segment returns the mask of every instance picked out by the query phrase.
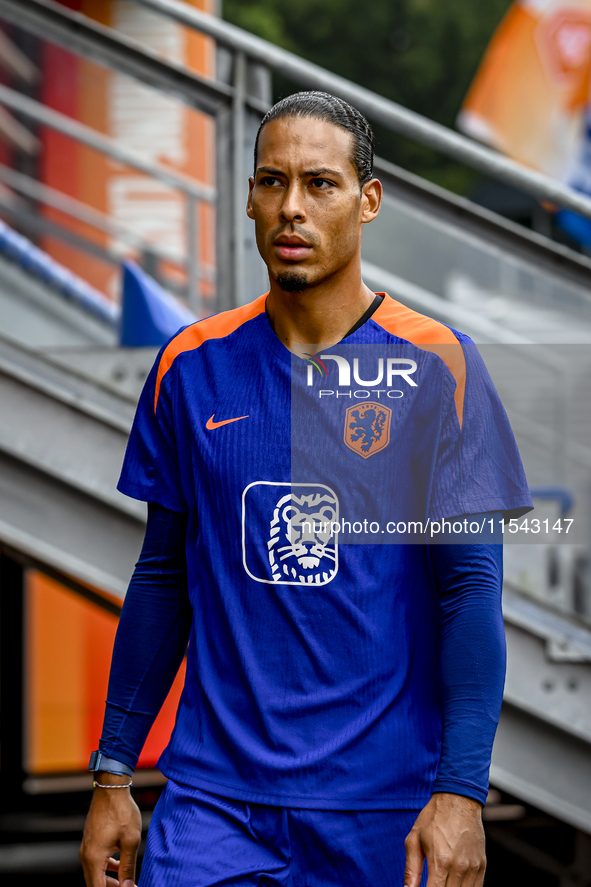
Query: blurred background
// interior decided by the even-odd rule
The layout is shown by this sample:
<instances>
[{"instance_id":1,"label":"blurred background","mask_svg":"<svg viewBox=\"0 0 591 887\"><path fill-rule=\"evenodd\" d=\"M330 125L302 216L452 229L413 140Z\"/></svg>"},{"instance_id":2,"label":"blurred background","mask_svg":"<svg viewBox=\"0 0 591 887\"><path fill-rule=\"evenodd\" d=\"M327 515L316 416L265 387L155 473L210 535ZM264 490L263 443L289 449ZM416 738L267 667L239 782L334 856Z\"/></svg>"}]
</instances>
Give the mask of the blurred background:
<instances>
[{"instance_id":1,"label":"blurred background","mask_svg":"<svg viewBox=\"0 0 591 887\"><path fill-rule=\"evenodd\" d=\"M92 784L85 765L99 738L112 644L127 582L141 545L145 507L118 494L115 487L137 398L160 344L192 320L244 303L266 290L266 278L244 210L255 131L273 101L299 89L321 89L341 96L365 112L377 131L376 173L385 185L384 209L363 237L363 274L368 285L473 336L491 372L515 430L537 510L506 530L505 620L508 640L508 676L485 816L489 851L488 885L591 886L591 363L591 168L590 131L591 0L448 0L376 0L367 8L356 0L304 0L292 5L273 0L0 0L0 692L1 742L0 873L51 884L82 885L76 854ZM156 761L169 736L183 677L182 670L143 751L134 785L146 824L162 787Z\"/></svg>"}]
</instances>

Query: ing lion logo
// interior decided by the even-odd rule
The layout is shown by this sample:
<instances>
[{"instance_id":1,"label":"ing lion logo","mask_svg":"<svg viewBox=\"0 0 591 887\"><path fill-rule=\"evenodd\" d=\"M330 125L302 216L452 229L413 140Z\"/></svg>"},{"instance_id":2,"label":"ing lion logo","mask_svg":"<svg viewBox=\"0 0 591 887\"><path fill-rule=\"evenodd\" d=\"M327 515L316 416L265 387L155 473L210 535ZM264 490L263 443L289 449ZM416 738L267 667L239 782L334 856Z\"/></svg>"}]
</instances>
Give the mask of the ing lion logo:
<instances>
[{"instance_id":1,"label":"ing lion logo","mask_svg":"<svg viewBox=\"0 0 591 887\"><path fill-rule=\"evenodd\" d=\"M392 412L391 408L374 402L367 401L357 406L352 406L347 409L345 417L344 440L347 447L365 459L383 450L390 442L390 433Z\"/></svg>"},{"instance_id":2,"label":"ing lion logo","mask_svg":"<svg viewBox=\"0 0 591 887\"><path fill-rule=\"evenodd\" d=\"M269 552L268 556L274 582L311 585L323 585L331 581L338 571L336 537L338 530L338 503L335 495L326 491L297 495L293 490L281 498L276 504L270 526Z\"/></svg>"}]
</instances>

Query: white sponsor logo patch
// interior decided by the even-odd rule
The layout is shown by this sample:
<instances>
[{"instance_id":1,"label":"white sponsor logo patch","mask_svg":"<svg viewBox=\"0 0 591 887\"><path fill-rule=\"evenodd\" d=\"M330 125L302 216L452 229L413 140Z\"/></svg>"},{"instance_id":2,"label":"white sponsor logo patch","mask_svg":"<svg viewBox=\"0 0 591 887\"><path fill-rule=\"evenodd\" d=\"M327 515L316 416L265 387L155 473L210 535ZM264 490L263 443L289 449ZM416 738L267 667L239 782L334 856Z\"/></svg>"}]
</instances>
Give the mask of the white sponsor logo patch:
<instances>
[{"instance_id":1,"label":"white sponsor logo patch","mask_svg":"<svg viewBox=\"0 0 591 887\"><path fill-rule=\"evenodd\" d=\"M248 485L242 493L242 543L244 568L251 578L262 583L316 586L325 585L333 579L338 570L338 543L339 509L337 495L328 487L321 484L294 484L259 481Z\"/></svg>"}]
</instances>

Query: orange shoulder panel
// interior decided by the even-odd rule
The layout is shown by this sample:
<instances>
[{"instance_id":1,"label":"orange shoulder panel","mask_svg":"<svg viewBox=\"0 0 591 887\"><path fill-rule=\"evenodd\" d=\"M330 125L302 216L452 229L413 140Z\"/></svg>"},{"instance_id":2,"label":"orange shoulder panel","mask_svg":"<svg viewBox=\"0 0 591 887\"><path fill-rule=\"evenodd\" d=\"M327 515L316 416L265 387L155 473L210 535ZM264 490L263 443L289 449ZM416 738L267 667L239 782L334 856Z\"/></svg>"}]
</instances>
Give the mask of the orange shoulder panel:
<instances>
[{"instance_id":1,"label":"orange shoulder panel","mask_svg":"<svg viewBox=\"0 0 591 887\"><path fill-rule=\"evenodd\" d=\"M385 297L371 318L390 333L408 341L424 350L437 354L444 362L454 377L456 384L454 399L460 427L462 423L466 376L466 365L462 347L455 335L449 328L440 322L414 311L384 293Z\"/></svg>"},{"instance_id":2,"label":"orange shoulder panel","mask_svg":"<svg viewBox=\"0 0 591 887\"><path fill-rule=\"evenodd\" d=\"M264 312L268 293L261 296L254 301L244 306L224 312L188 326L171 341L163 353L160 362L156 379L155 390L154 411L157 406L162 379L171 367L176 357L185 352L199 348L206 340L222 338L231 334L248 321Z\"/></svg>"}]
</instances>

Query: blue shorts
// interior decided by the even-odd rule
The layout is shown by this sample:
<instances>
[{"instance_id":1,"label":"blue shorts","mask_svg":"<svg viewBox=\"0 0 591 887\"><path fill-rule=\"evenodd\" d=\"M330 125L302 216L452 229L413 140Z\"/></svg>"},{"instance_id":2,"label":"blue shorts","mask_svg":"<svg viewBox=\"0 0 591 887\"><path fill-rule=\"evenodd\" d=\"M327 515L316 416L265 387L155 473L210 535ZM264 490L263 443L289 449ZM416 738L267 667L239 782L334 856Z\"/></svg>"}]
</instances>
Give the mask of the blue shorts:
<instances>
[{"instance_id":1,"label":"blue shorts","mask_svg":"<svg viewBox=\"0 0 591 887\"><path fill-rule=\"evenodd\" d=\"M373 810L351 811L286 808L232 800L169 780L154 812L149 828L139 887L209 887L258 885L270 887L403 887L405 860L404 841L418 814L418 810ZM420 887L427 883L426 865Z\"/></svg>"}]
</instances>

